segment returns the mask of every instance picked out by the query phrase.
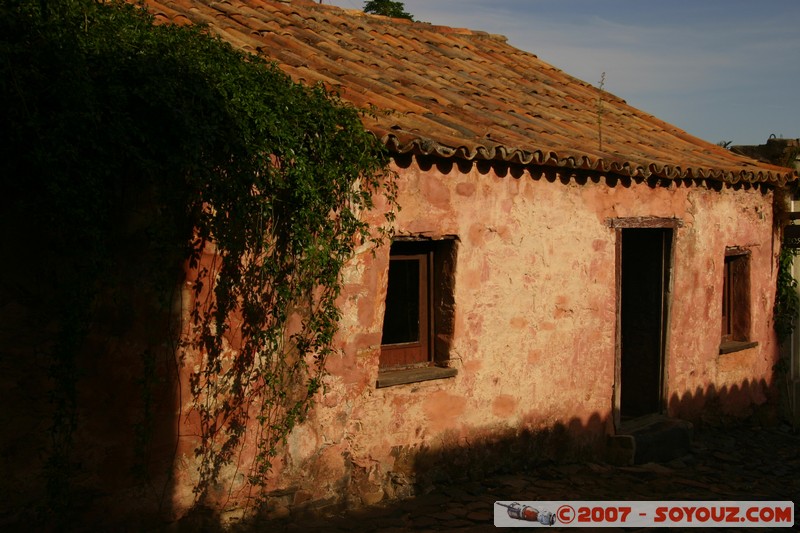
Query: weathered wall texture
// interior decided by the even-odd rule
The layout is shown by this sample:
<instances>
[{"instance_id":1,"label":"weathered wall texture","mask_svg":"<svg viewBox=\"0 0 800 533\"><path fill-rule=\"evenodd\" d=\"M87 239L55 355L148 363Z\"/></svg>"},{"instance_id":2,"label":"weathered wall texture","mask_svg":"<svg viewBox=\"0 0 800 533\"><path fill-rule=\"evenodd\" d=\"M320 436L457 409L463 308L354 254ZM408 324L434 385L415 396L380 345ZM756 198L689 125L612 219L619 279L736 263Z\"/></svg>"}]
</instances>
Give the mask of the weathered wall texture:
<instances>
[{"instance_id":1,"label":"weathered wall texture","mask_svg":"<svg viewBox=\"0 0 800 533\"><path fill-rule=\"evenodd\" d=\"M467 165L410 160L398 167L401 207L396 224L396 235L458 236L455 279L455 327L450 364L458 370L457 377L376 389L388 262L388 246L356 256L346 274L339 355L328 360L327 392L309 420L290 436L283 461L276 467L276 507L345 499L356 505L409 494L412 482L424 483L424 470L447 463L480 476L482 456L492 461L490 452L506 449L556 457L596 453L614 430L612 414L617 330L616 273L616 234L608 219L631 217L661 217L681 220L674 240L672 295L666 369L668 414L696 418L712 400L726 413L743 413L753 404L764 403L776 352L771 325L776 249L772 225L772 193L749 187L710 187L704 183L683 181L666 186L588 175L568 180L549 170L540 174ZM724 250L731 245L751 250L752 338L759 346L731 354L719 355ZM192 464L188 446L183 446L179 472ZM178 482L175 499L187 504L187 494Z\"/></svg>"},{"instance_id":2,"label":"weathered wall texture","mask_svg":"<svg viewBox=\"0 0 800 533\"><path fill-rule=\"evenodd\" d=\"M778 248L773 229L772 192L749 186L717 186L688 180L658 185L593 175L562 177L553 170L490 169L488 165L408 158L397 167L400 205L395 231L399 236L457 236L457 261L454 276L455 313L449 363L458 371L455 377L376 389L389 257L389 244L373 253L365 247L345 271L341 329L337 342L342 353L328 359L327 391L307 421L293 432L267 483L273 514L286 513L291 506L345 504L356 506L408 495L445 476L477 476L515 461L603 454L606 435L612 434L617 342L617 233L608 220L635 217L659 217L681 221L674 234L671 304L667 342L665 408L670 415L699 420L712 410L723 415L743 415L769 400L772 368L777 355L771 320ZM128 237L119 253L118 288L101 296L96 312L99 318L77 363L80 408L74 450L86 473L79 481L92 523L139 511L179 516L195 503L197 419L192 415L188 378L197 361L175 359L174 329L180 317L166 314L136 281L144 261L136 259L147 244L143 233L139 240ZM4 410L2 495L14 508L35 508L45 488L44 460L53 406L47 403L48 367L43 355L55 332L47 311L48 279L35 270L37 241L7 230L16 239L8 245L29 262L4 262L4 276L22 287L38 287L39 300L0 285ZM750 250L750 337L758 346L733 353L719 355L723 266L727 246ZM227 468L213 494L220 511L236 513L250 501L243 467ZM141 423L154 422L143 461L144 481L130 474L138 453ZM142 403L141 384L145 361L155 366L149 408ZM191 306L191 276L185 283L181 309L184 325ZM377 225L383 220L380 208L369 214ZM247 465L253 450L243 450L241 466Z\"/></svg>"},{"instance_id":3,"label":"weathered wall texture","mask_svg":"<svg viewBox=\"0 0 800 533\"><path fill-rule=\"evenodd\" d=\"M763 404L766 400L764 384L771 383L772 367L777 359L777 348L772 325L772 315L776 278L776 261L779 243L773 235L771 197L749 190L726 188L719 192L696 190L686 197L685 224L677 233L675 256L676 263L670 347L668 359L670 413L678 416L695 417L709 400L719 403L724 413L745 414L752 404ZM760 342L754 349L719 355L716 327L720 316L723 255L726 247L744 247L751 251L750 304L752 326L751 339Z\"/></svg>"}]
</instances>

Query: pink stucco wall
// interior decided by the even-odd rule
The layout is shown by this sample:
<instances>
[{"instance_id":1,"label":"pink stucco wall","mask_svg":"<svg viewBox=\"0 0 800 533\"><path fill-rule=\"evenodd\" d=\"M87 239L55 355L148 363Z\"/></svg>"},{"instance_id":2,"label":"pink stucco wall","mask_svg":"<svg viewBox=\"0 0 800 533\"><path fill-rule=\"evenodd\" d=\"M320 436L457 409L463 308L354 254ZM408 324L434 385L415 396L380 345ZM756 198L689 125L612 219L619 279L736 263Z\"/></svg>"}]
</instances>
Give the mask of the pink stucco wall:
<instances>
[{"instance_id":1,"label":"pink stucco wall","mask_svg":"<svg viewBox=\"0 0 800 533\"><path fill-rule=\"evenodd\" d=\"M396 235L458 236L455 282L455 328L451 349L451 364L459 373L453 378L376 388L388 265L388 244L373 254L365 248L346 269L339 343L342 352L328 360L327 391L307 422L292 432L270 488L281 489L278 507L313 501L347 500L355 505L405 495L425 460L456 461L456 450L500 445L496 439L543 432L541 453L594 452L614 430L612 414L617 346L616 231L609 224L610 218L655 217L678 219L673 251L672 290L666 357L667 414L696 419L711 402L730 414L747 413L751 405L765 403L776 352L771 320L777 247L773 232L772 193L751 187L710 188L704 183L683 181L659 186L589 175L569 178L550 170L542 173L498 171L476 165L422 164L413 159L398 167L400 209L395 226ZM758 347L719 356L721 295L725 249L731 245L750 249L752 336ZM186 506L192 461L188 439L177 465L176 504ZM576 447L547 446L547 438L554 438L556 428ZM369 215L381 221L380 210Z\"/></svg>"}]
</instances>

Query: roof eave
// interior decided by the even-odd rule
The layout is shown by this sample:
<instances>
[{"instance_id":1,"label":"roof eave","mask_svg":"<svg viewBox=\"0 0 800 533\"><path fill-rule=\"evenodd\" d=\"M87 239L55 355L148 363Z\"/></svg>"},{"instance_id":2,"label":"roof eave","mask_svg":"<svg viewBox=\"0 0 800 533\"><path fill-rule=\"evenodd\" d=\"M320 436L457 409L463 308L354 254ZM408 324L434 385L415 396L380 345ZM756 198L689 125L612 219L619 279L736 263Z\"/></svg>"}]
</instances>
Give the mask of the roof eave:
<instances>
[{"instance_id":1,"label":"roof eave","mask_svg":"<svg viewBox=\"0 0 800 533\"><path fill-rule=\"evenodd\" d=\"M721 169L697 167L687 167L651 162L643 163L605 157L594 157L551 150L527 150L507 147L501 144L487 142L483 144L471 146L463 145L451 146L421 135L416 135L404 140L399 135L392 133L385 133L380 136L382 142L391 153L420 155L448 159L479 160L533 167L540 166L578 170L594 171L621 177L647 179L653 177L669 180L693 179L710 180L732 184L745 183L764 183L776 186L781 186L798 179L797 173L789 168L775 167L768 169L753 169L737 168Z\"/></svg>"}]
</instances>

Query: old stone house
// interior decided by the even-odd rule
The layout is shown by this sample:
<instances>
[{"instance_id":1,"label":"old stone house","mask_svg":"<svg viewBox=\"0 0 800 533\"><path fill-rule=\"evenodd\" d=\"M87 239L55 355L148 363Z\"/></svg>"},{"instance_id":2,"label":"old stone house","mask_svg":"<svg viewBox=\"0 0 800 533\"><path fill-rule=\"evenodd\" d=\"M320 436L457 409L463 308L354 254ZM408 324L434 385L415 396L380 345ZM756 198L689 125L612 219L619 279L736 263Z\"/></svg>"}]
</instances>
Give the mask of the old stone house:
<instances>
[{"instance_id":1,"label":"old stone house","mask_svg":"<svg viewBox=\"0 0 800 533\"><path fill-rule=\"evenodd\" d=\"M326 391L307 420L290 434L267 483L274 509L343 503L356 506L408 495L439 479L481 475L510 461L607 456L609 441L631 432L631 424L652 415L696 421L708 414L746 415L774 400L772 368L778 353L771 320L780 242L773 215L775 192L796 176L793 170L755 161L694 137L508 44L501 35L375 16L301 0L145 0L159 23L204 24L236 47L271 58L299 83L322 83L356 106L376 108L364 123L390 151L399 186L394 240L372 254L367 250L353 258L346 271L337 354L327 361ZM143 489L130 490L123 478L133 453L125 400L133 381L122 348L90 376L106 388L83 388L81 402L104 407L77 437L79 451L95 473L85 482L95 487L98 516L147 508L147 496L178 517L192 505L198 435L187 410L189 361L181 361L180 380L157 413L156 443L170 474ZM249 497L243 473L224 470L219 490L219 510L239 509ZM33 453L16 443L9 455L22 465ZM18 488L24 486L24 469L8 466ZM383 206L364 216L383 221Z\"/></svg>"},{"instance_id":2,"label":"old stone house","mask_svg":"<svg viewBox=\"0 0 800 533\"><path fill-rule=\"evenodd\" d=\"M399 179L399 210L392 244L354 258L347 272L338 355L328 361L328 391L308 421L291 435L272 490L286 506L316 502L370 503L407 493L430 472L484 470L503 453L518 450L550 456L603 453L608 437L626 433L626 423L654 413L697 421L706 411L741 416L770 401L773 365L778 354L771 321L779 243L773 220L773 192L794 177L792 170L751 160L694 137L508 44L503 36L369 15L310 2L151 0L146 4L161 22L204 23L236 47L274 59L295 80L310 84L321 82L358 106L375 106L377 113L364 123L390 150ZM180 468L191 469L192 438L182 436ZM191 494L178 485L174 493L176 507L189 505Z\"/></svg>"}]
</instances>

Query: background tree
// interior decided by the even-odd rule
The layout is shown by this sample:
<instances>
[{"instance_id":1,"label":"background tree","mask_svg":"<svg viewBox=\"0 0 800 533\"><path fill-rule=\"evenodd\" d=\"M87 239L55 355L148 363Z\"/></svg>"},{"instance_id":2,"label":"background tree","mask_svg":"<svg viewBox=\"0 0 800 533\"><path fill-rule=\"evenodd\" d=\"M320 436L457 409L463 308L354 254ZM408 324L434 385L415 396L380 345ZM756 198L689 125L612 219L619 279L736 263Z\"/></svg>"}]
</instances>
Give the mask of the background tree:
<instances>
[{"instance_id":1,"label":"background tree","mask_svg":"<svg viewBox=\"0 0 800 533\"><path fill-rule=\"evenodd\" d=\"M414 20L412 15L405 11L404 5L401 1L385 0L367 0L364 5L364 12L396 18L404 18L410 20Z\"/></svg>"}]
</instances>

